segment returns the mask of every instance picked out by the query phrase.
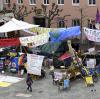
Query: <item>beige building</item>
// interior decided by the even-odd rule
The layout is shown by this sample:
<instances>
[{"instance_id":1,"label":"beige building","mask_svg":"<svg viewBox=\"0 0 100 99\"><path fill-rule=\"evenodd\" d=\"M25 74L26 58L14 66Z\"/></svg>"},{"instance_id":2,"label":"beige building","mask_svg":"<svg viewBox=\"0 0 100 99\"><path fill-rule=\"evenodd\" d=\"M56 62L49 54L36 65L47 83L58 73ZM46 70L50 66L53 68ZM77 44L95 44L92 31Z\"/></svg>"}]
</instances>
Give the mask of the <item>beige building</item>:
<instances>
[{"instance_id":1,"label":"beige building","mask_svg":"<svg viewBox=\"0 0 100 99\"><path fill-rule=\"evenodd\" d=\"M100 0L4 0L3 3L4 7L7 7L7 9L10 9L14 3L17 5L17 9L19 5L20 6L25 5L27 8L27 10L30 10L32 6L33 8L36 7L38 7L36 8L41 9L41 4L45 5L47 9L47 12L45 13L48 18L48 13L51 8L52 3L56 3L54 4L58 5L59 9L63 9L64 10L60 13L59 17L54 17L53 21L51 23L51 27L68 27L77 25L81 25L81 21L83 26L89 26L89 24L92 29L93 27L91 26L94 26L96 14L97 8L100 9L99 3L100 5ZM24 18L24 20L30 23L37 24L41 25L43 27L47 27L48 22L46 18L43 16L45 16L41 11L40 14L37 14L33 12L34 13L29 14L28 16ZM65 15L67 16L65 18L61 18Z\"/></svg>"}]
</instances>

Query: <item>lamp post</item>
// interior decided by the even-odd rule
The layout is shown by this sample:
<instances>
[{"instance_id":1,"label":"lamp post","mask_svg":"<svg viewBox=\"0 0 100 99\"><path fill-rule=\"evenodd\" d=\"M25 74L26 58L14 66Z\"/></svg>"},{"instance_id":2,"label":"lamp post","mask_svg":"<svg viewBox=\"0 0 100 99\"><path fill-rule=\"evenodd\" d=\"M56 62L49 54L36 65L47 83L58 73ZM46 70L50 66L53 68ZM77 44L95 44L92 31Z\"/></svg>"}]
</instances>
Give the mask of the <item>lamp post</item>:
<instances>
[{"instance_id":1,"label":"lamp post","mask_svg":"<svg viewBox=\"0 0 100 99\"><path fill-rule=\"evenodd\" d=\"M81 14L80 23L80 29L81 33L80 40L80 49L82 52L82 35L83 31L82 30L83 24L82 20L83 22L82 18L83 20L83 11L81 7L80 10L80 16Z\"/></svg>"},{"instance_id":2,"label":"lamp post","mask_svg":"<svg viewBox=\"0 0 100 99\"><path fill-rule=\"evenodd\" d=\"M82 53L82 49L83 39L83 24L84 24L86 19L85 18L89 16L83 13L87 13L83 11L87 11L86 10L88 7L87 6L83 8L79 8L80 14L80 29L81 33L80 38L80 50ZM85 19L85 20L84 21L84 19Z\"/></svg>"}]
</instances>

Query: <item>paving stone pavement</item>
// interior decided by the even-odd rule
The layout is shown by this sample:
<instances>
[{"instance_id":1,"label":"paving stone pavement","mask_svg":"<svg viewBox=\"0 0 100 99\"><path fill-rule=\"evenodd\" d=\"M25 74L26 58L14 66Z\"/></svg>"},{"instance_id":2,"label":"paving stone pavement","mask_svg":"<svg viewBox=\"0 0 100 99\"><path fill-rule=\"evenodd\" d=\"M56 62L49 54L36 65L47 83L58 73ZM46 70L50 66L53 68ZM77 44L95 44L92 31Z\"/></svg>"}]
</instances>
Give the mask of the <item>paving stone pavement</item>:
<instances>
[{"instance_id":1,"label":"paving stone pavement","mask_svg":"<svg viewBox=\"0 0 100 99\"><path fill-rule=\"evenodd\" d=\"M52 79L50 74L49 76L48 72L46 77L47 78L45 78L41 80L34 81L32 88L33 88L33 92L26 92L26 87L27 87L24 79L23 81L22 81L5 88L0 87L0 99L100 99L100 79L96 84L95 82L94 86L88 87L86 87L84 81L81 79L77 79L71 82L70 87L71 85L70 89L62 91L59 91L57 86L56 86L52 84Z\"/></svg>"}]
</instances>

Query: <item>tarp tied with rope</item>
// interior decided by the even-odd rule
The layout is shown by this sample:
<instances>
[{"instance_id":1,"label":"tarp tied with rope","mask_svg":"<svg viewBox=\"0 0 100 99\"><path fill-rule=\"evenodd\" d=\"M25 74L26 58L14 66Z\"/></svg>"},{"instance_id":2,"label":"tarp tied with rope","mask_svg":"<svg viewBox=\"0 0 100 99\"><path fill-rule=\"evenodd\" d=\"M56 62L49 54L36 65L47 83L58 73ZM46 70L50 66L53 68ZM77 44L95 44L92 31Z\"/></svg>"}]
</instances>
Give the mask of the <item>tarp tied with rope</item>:
<instances>
[{"instance_id":1,"label":"tarp tied with rope","mask_svg":"<svg viewBox=\"0 0 100 99\"><path fill-rule=\"evenodd\" d=\"M52 43L59 42L60 42L68 38L70 38L78 36L82 33L80 31L80 26L74 26L76 27L64 28L60 28L53 31L49 32L51 41Z\"/></svg>"}]
</instances>

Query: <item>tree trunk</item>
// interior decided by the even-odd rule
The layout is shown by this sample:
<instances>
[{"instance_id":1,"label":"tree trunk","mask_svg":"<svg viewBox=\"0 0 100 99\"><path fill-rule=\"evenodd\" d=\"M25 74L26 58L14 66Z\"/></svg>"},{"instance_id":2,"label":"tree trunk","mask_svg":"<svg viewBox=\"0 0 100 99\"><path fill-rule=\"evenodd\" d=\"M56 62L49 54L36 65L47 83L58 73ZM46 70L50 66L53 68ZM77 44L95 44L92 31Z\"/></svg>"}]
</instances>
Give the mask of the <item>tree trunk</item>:
<instances>
[{"instance_id":1,"label":"tree trunk","mask_svg":"<svg viewBox=\"0 0 100 99\"><path fill-rule=\"evenodd\" d=\"M51 21L52 20L48 19L48 28L52 27L51 26Z\"/></svg>"}]
</instances>

